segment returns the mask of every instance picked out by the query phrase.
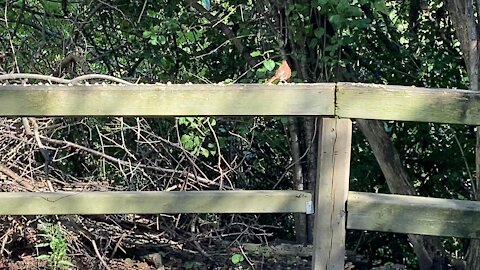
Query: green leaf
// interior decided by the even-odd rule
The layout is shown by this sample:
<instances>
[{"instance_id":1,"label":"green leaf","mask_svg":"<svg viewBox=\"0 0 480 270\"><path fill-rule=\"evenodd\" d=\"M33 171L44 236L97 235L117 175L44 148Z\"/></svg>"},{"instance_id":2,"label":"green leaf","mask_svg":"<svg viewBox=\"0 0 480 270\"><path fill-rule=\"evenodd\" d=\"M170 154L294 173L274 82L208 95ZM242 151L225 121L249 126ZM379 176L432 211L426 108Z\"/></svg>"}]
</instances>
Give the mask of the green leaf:
<instances>
[{"instance_id":1,"label":"green leaf","mask_svg":"<svg viewBox=\"0 0 480 270\"><path fill-rule=\"evenodd\" d=\"M152 32L148 31L144 31L143 34L144 39L145 38L149 38L152 34Z\"/></svg>"},{"instance_id":2,"label":"green leaf","mask_svg":"<svg viewBox=\"0 0 480 270\"><path fill-rule=\"evenodd\" d=\"M159 43L162 45L166 44L167 40L165 36L161 35L159 36L158 37Z\"/></svg>"},{"instance_id":3,"label":"green leaf","mask_svg":"<svg viewBox=\"0 0 480 270\"><path fill-rule=\"evenodd\" d=\"M359 17L363 15L363 12L360 7L354 6L349 6L347 10L349 14L353 17Z\"/></svg>"},{"instance_id":4,"label":"green leaf","mask_svg":"<svg viewBox=\"0 0 480 270\"><path fill-rule=\"evenodd\" d=\"M264 67L268 70L271 71L275 69L275 62L272 60L267 60L263 62Z\"/></svg>"},{"instance_id":5,"label":"green leaf","mask_svg":"<svg viewBox=\"0 0 480 270\"><path fill-rule=\"evenodd\" d=\"M342 23L344 20L341 15L336 14L331 16L330 15L329 20L330 22L337 27L340 27Z\"/></svg>"},{"instance_id":6,"label":"green leaf","mask_svg":"<svg viewBox=\"0 0 480 270\"><path fill-rule=\"evenodd\" d=\"M153 45L157 45L158 43L158 41L157 36L151 36L150 39L149 43Z\"/></svg>"},{"instance_id":7,"label":"green leaf","mask_svg":"<svg viewBox=\"0 0 480 270\"><path fill-rule=\"evenodd\" d=\"M337 12L341 14L345 13L345 11L349 8L350 4L349 4L348 0L338 0L337 7Z\"/></svg>"},{"instance_id":8,"label":"green leaf","mask_svg":"<svg viewBox=\"0 0 480 270\"><path fill-rule=\"evenodd\" d=\"M193 137L194 146L195 145L197 146L201 144L201 140L199 136L197 136Z\"/></svg>"},{"instance_id":9,"label":"green leaf","mask_svg":"<svg viewBox=\"0 0 480 270\"><path fill-rule=\"evenodd\" d=\"M208 157L210 155L210 151L209 150L202 147L200 150L200 152L203 156Z\"/></svg>"},{"instance_id":10,"label":"green leaf","mask_svg":"<svg viewBox=\"0 0 480 270\"><path fill-rule=\"evenodd\" d=\"M324 49L325 51L326 52L330 52L335 51L337 50L337 46L333 45L327 45L327 47L326 45Z\"/></svg>"},{"instance_id":11,"label":"green leaf","mask_svg":"<svg viewBox=\"0 0 480 270\"><path fill-rule=\"evenodd\" d=\"M50 255L46 254L42 254L44 255L37 256L36 259L39 260L48 260L50 257Z\"/></svg>"},{"instance_id":12,"label":"green leaf","mask_svg":"<svg viewBox=\"0 0 480 270\"><path fill-rule=\"evenodd\" d=\"M389 10L387 6L386 5L385 1L379 0L381 1L377 1L373 2L372 7L379 12L383 13L387 15L389 14Z\"/></svg>"},{"instance_id":13,"label":"green leaf","mask_svg":"<svg viewBox=\"0 0 480 270\"><path fill-rule=\"evenodd\" d=\"M181 137L181 142L184 147L188 150L192 150L194 147L194 143L190 134L183 134Z\"/></svg>"},{"instance_id":14,"label":"green leaf","mask_svg":"<svg viewBox=\"0 0 480 270\"><path fill-rule=\"evenodd\" d=\"M73 267L74 266L75 266L72 262L64 260L60 260L62 261L59 261L59 264Z\"/></svg>"},{"instance_id":15,"label":"green leaf","mask_svg":"<svg viewBox=\"0 0 480 270\"><path fill-rule=\"evenodd\" d=\"M237 264L243 261L244 259L243 255L241 254L235 253L237 254L233 254L231 258L231 260L233 264Z\"/></svg>"},{"instance_id":16,"label":"green leaf","mask_svg":"<svg viewBox=\"0 0 480 270\"><path fill-rule=\"evenodd\" d=\"M319 39L322 38L325 33L325 29L321 27L317 28L314 31L314 33L315 37Z\"/></svg>"},{"instance_id":17,"label":"green leaf","mask_svg":"<svg viewBox=\"0 0 480 270\"><path fill-rule=\"evenodd\" d=\"M370 20L366 19L356 19L351 21L350 24L352 27L365 28L370 24ZM354 40L349 37L349 40L353 41ZM347 41L346 43L348 43Z\"/></svg>"},{"instance_id":18,"label":"green leaf","mask_svg":"<svg viewBox=\"0 0 480 270\"><path fill-rule=\"evenodd\" d=\"M179 117L178 120L179 125L185 125L187 122L186 118L184 117Z\"/></svg>"},{"instance_id":19,"label":"green leaf","mask_svg":"<svg viewBox=\"0 0 480 270\"><path fill-rule=\"evenodd\" d=\"M195 43L195 37L193 32L188 32L184 33L184 34L187 40L193 43L194 41Z\"/></svg>"},{"instance_id":20,"label":"green leaf","mask_svg":"<svg viewBox=\"0 0 480 270\"><path fill-rule=\"evenodd\" d=\"M252 57L256 57L261 55L261 52L259 51L253 51L255 52L251 52L250 54Z\"/></svg>"},{"instance_id":21,"label":"green leaf","mask_svg":"<svg viewBox=\"0 0 480 270\"><path fill-rule=\"evenodd\" d=\"M317 4L320 6L325 6L328 2L328 0L317 0Z\"/></svg>"}]
</instances>

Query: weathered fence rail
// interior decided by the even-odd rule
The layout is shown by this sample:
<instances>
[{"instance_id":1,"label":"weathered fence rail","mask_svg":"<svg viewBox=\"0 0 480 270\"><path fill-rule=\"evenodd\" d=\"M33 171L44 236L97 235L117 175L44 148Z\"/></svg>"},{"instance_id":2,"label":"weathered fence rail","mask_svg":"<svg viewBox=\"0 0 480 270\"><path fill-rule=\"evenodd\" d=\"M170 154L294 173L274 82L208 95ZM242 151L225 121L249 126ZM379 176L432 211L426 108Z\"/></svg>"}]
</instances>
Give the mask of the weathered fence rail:
<instances>
[{"instance_id":1,"label":"weathered fence rail","mask_svg":"<svg viewBox=\"0 0 480 270\"><path fill-rule=\"evenodd\" d=\"M36 192L32 193L20 192L6 192L0 193L0 215L40 215L69 214L133 214L184 213L277 213L300 212L306 213L308 209L314 209L310 206L312 199L311 193L296 191L245 190L241 191L175 191L171 192L163 191L123 191L101 192Z\"/></svg>"},{"instance_id":2,"label":"weathered fence rail","mask_svg":"<svg viewBox=\"0 0 480 270\"><path fill-rule=\"evenodd\" d=\"M301 84L290 87L286 86L260 85L164 85L121 85L61 86L57 85L45 86L32 85L27 87L21 86L0 86L0 115L5 116L121 116L186 116L223 115L232 116L255 115L334 115L334 84Z\"/></svg>"},{"instance_id":3,"label":"weathered fence rail","mask_svg":"<svg viewBox=\"0 0 480 270\"><path fill-rule=\"evenodd\" d=\"M180 191L166 192L162 191L120 192L4 192L0 193L0 215L19 215L124 214L195 213L286 213L291 212L310 213L312 198L311 192L256 190L252 191ZM480 222L480 206L478 202L399 195L366 193L349 191L347 207L348 211L347 229L351 229L445 236L480 238L480 231L474 229Z\"/></svg>"},{"instance_id":4,"label":"weathered fence rail","mask_svg":"<svg viewBox=\"0 0 480 270\"><path fill-rule=\"evenodd\" d=\"M205 115L252 116L262 115L281 116L336 116L342 118L354 118L428 122L476 125L480 125L480 93L468 90L436 89L414 87L348 83L326 84L292 84L275 86L255 84L247 85L178 85L174 84L142 85L102 85L80 86L45 85L32 85L28 86L14 85L0 86L0 116L201 116Z\"/></svg>"},{"instance_id":5,"label":"weathered fence rail","mask_svg":"<svg viewBox=\"0 0 480 270\"><path fill-rule=\"evenodd\" d=\"M463 201L396 195L348 192L351 139L351 118L450 123L457 124L480 125L480 93L463 90L437 89L363 84L339 83L328 84L248 85L122 85L62 86L56 85L0 86L0 116L201 116L205 115L246 116L258 115L271 116L321 116L320 127L318 178L314 201L310 191L241 191L137 192L36 192L0 193L0 215L81 214L164 213L267 213L288 212L315 213L315 236L313 252L313 269L343 269L345 228L367 230L459 237L480 238L480 232L474 228L480 223L480 202Z\"/></svg>"},{"instance_id":6,"label":"weathered fence rail","mask_svg":"<svg viewBox=\"0 0 480 270\"><path fill-rule=\"evenodd\" d=\"M337 85L336 100L336 116L344 118L353 118L406 121L446 123L457 124L480 125L480 94L474 91L464 90L442 89L435 89L404 86L395 86L364 84L340 83Z\"/></svg>"}]
</instances>

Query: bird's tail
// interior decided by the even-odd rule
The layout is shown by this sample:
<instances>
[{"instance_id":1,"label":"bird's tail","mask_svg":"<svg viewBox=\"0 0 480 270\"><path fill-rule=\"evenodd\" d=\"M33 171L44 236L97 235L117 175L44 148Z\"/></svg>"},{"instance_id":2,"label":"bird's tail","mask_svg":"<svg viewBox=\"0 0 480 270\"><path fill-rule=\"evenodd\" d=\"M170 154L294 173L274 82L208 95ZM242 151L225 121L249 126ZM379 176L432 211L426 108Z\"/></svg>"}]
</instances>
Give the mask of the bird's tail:
<instances>
[{"instance_id":1,"label":"bird's tail","mask_svg":"<svg viewBox=\"0 0 480 270\"><path fill-rule=\"evenodd\" d=\"M270 84L277 79L279 78L276 76L274 76L270 78L265 84Z\"/></svg>"}]
</instances>

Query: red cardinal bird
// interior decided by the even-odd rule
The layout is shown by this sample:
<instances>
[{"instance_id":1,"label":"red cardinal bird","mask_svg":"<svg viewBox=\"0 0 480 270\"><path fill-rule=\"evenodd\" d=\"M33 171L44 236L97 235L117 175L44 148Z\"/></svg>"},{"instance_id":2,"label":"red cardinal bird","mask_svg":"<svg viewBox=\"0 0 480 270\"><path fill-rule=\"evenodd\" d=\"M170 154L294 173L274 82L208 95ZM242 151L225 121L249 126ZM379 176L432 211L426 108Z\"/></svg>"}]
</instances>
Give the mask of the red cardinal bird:
<instances>
[{"instance_id":1,"label":"red cardinal bird","mask_svg":"<svg viewBox=\"0 0 480 270\"><path fill-rule=\"evenodd\" d=\"M265 84L271 84L273 81L278 80L284 82L286 82L291 76L291 69L288 64L286 60L282 60L282 62L278 69L276 70L275 75L268 80Z\"/></svg>"}]
</instances>

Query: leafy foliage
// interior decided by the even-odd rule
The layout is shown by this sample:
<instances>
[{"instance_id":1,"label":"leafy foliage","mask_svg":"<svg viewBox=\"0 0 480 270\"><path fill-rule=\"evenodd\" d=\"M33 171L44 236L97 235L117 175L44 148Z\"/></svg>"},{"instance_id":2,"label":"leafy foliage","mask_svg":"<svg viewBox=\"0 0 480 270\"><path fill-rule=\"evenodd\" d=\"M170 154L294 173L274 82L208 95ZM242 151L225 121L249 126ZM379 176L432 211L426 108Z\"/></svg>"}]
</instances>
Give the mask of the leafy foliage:
<instances>
[{"instance_id":1,"label":"leafy foliage","mask_svg":"<svg viewBox=\"0 0 480 270\"><path fill-rule=\"evenodd\" d=\"M44 234L40 234L39 236L43 237L47 242L35 245L37 248L48 247L52 250L46 254L40 255L36 258L39 260L47 260L49 268L53 270L60 269L68 269L74 266L67 253L68 249L68 244L63 235L61 229L59 225L44 224Z\"/></svg>"},{"instance_id":2,"label":"leafy foliage","mask_svg":"<svg viewBox=\"0 0 480 270\"><path fill-rule=\"evenodd\" d=\"M307 82L355 81L435 87L465 87L467 79L457 40L443 2L439 0L429 1L427 7L420 7L419 0L393 1L368 0L264 1L239 0L229 1L172 1L117 1L113 4L91 1L68 2L67 8L55 1L0 1L0 10L6 19L0 25L0 72L28 72L70 77L93 72L113 75L140 82L206 83L215 82L262 82L272 73L280 60L279 55L286 56L294 68L294 81ZM176 119L112 118L58 119L45 125L54 127L47 135L54 139L70 141L114 158L109 160L86 154L73 147L63 147L56 150L57 167L67 179L100 180L123 185L128 189L165 189L177 184L183 188L193 188L182 179L151 168L181 169L183 173L201 174L205 178L231 182L233 187L249 189L292 188L291 159L284 118L247 118L181 117ZM389 122L384 127L399 150L416 189L421 195L458 199L470 199L473 170L475 132L471 127L450 125ZM390 261L416 263L404 236L390 234L349 232L349 246L369 255L380 264ZM353 190L373 192L388 192L388 188L365 138L355 129L352 155L351 186ZM273 225L274 237L293 239L292 216L264 215L253 221ZM462 252L456 240L446 239L446 245L452 254ZM62 242L60 237L54 229L46 234L49 241ZM228 218L205 218L220 221L218 226L228 224ZM52 253L48 258L57 261L67 260ZM44 159L38 154L34 159L40 167ZM55 244L52 248L63 254L63 246ZM195 3L206 10L210 17L197 7ZM139 169L131 164L147 166ZM29 160L23 156L19 160Z\"/></svg>"}]
</instances>

